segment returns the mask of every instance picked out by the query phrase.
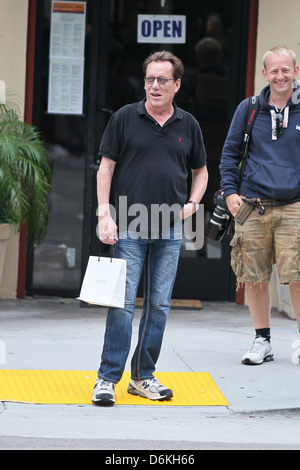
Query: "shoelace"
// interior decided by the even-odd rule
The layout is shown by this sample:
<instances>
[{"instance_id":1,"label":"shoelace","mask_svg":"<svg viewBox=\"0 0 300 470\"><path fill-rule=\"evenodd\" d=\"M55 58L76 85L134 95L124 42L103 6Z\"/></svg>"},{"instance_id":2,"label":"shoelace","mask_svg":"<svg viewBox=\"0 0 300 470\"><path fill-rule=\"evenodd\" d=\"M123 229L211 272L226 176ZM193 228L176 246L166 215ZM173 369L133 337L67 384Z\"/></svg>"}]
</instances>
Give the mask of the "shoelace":
<instances>
[{"instance_id":1,"label":"shoelace","mask_svg":"<svg viewBox=\"0 0 300 470\"><path fill-rule=\"evenodd\" d=\"M149 388L153 385L159 388L163 386L159 383L158 379L154 378L150 379L147 379L149 380L143 382L142 385L145 389Z\"/></svg>"},{"instance_id":2,"label":"shoelace","mask_svg":"<svg viewBox=\"0 0 300 470\"><path fill-rule=\"evenodd\" d=\"M103 380L100 380L97 384L97 386L101 386L100 387L105 389L108 390L111 388L114 388L114 385L110 382L106 381L102 379Z\"/></svg>"},{"instance_id":3,"label":"shoelace","mask_svg":"<svg viewBox=\"0 0 300 470\"><path fill-rule=\"evenodd\" d=\"M251 349L251 352L258 352L260 350L264 347L263 343L259 342L258 343L255 339L254 341Z\"/></svg>"},{"instance_id":4,"label":"shoelace","mask_svg":"<svg viewBox=\"0 0 300 470\"><path fill-rule=\"evenodd\" d=\"M151 378L151 381L149 385L151 386L152 385L156 386L158 389L159 390L160 388L164 388L164 387L159 381L157 378L153 378L152 380Z\"/></svg>"}]
</instances>

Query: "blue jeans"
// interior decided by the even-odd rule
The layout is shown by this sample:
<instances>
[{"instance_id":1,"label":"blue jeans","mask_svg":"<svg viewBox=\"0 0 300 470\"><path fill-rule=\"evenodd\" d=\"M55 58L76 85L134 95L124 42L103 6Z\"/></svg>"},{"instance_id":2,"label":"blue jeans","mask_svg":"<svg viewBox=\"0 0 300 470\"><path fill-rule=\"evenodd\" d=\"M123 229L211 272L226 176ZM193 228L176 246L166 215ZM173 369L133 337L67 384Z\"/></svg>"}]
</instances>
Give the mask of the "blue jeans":
<instances>
[{"instance_id":1,"label":"blue jeans","mask_svg":"<svg viewBox=\"0 0 300 470\"><path fill-rule=\"evenodd\" d=\"M167 316L170 309L170 302L177 271L178 262L181 243L181 239L132 239L127 235L126 239L120 237L114 248L114 257L127 260L127 272L125 304L124 308L109 308L106 323L106 329L100 367L98 373L98 377L118 384L122 376L130 349L132 333L132 324L134 315L136 296L142 271L144 264L144 303L139 328L138 342L131 363L131 378L135 380L151 379L160 353Z\"/></svg>"}]
</instances>

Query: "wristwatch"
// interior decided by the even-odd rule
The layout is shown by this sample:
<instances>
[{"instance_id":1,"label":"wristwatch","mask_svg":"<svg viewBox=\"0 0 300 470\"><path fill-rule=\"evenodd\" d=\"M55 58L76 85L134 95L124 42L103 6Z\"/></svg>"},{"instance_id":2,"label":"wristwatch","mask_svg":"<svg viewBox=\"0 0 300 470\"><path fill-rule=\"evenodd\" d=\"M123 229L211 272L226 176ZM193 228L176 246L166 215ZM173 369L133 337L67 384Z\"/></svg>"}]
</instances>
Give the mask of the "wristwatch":
<instances>
[{"instance_id":1,"label":"wristwatch","mask_svg":"<svg viewBox=\"0 0 300 470\"><path fill-rule=\"evenodd\" d=\"M194 202L196 201L190 200L187 202L190 203L194 205L195 211L196 212L198 211L199 207L199 203Z\"/></svg>"}]
</instances>

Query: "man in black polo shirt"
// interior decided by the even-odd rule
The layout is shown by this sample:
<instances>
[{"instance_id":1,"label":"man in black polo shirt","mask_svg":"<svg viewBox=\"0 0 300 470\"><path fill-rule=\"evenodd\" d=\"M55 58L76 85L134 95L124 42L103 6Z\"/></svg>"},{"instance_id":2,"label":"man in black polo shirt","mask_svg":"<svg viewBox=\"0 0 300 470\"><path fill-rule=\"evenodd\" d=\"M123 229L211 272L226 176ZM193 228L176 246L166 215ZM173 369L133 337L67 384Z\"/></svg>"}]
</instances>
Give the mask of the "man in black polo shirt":
<instances>
[{"instance_id":1,"label":"man in black polo shirt","mask_svg":"<svg viewBox=\"0 0 300 470\"><path fill-rule=\"evenodd\" d=\"M103 243L114 245L114 257L127 259L127 272L125 309L109 308L101 362L93 394L93 402L99 404L115 404L114 391L123 374L130 347L136 295L143 266L145 274L144 285L144 305L140 322L138 342L131 363L131 379L127 389L129 393L155 400L167 400L173 397L172 391L159 383L153 374L159 356L174 283L176 275L181 242L181 232L178 236L178 222L195 212L207 186L206 154L199 124L192 115L178 108L173 100L180 88L183 71L182 61L168 51L162 51L150 55L144 63L146 99L141 102L128 105L122 108L113 115L104 133L99 152L102 158L97 177L98 205L98 236ZM109 205L109 195L114 177L116 220L112 217ZM189 198L187 194L187 162L192 170L192 182Z\"/></svg>"}]
</instances>

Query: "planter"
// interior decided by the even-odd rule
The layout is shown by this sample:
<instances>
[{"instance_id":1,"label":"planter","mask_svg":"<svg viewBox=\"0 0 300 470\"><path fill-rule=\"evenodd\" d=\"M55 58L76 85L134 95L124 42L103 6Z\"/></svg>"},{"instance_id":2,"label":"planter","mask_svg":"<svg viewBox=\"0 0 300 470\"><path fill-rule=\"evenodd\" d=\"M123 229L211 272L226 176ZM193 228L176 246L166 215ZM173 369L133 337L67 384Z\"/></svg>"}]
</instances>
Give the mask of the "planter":
<instances>
[{"instance_id":1,"label":"planter","mask_svg":"<svg viewBox=\"0 0 300 470\"><path fill-rule=\"evenodd\" d=\"M12 225L10 224L0 224L0 283L1 285L3 271L4 267L5 256L7 247L7 244L12 232Z\"/></svg>"}]
</instances>

